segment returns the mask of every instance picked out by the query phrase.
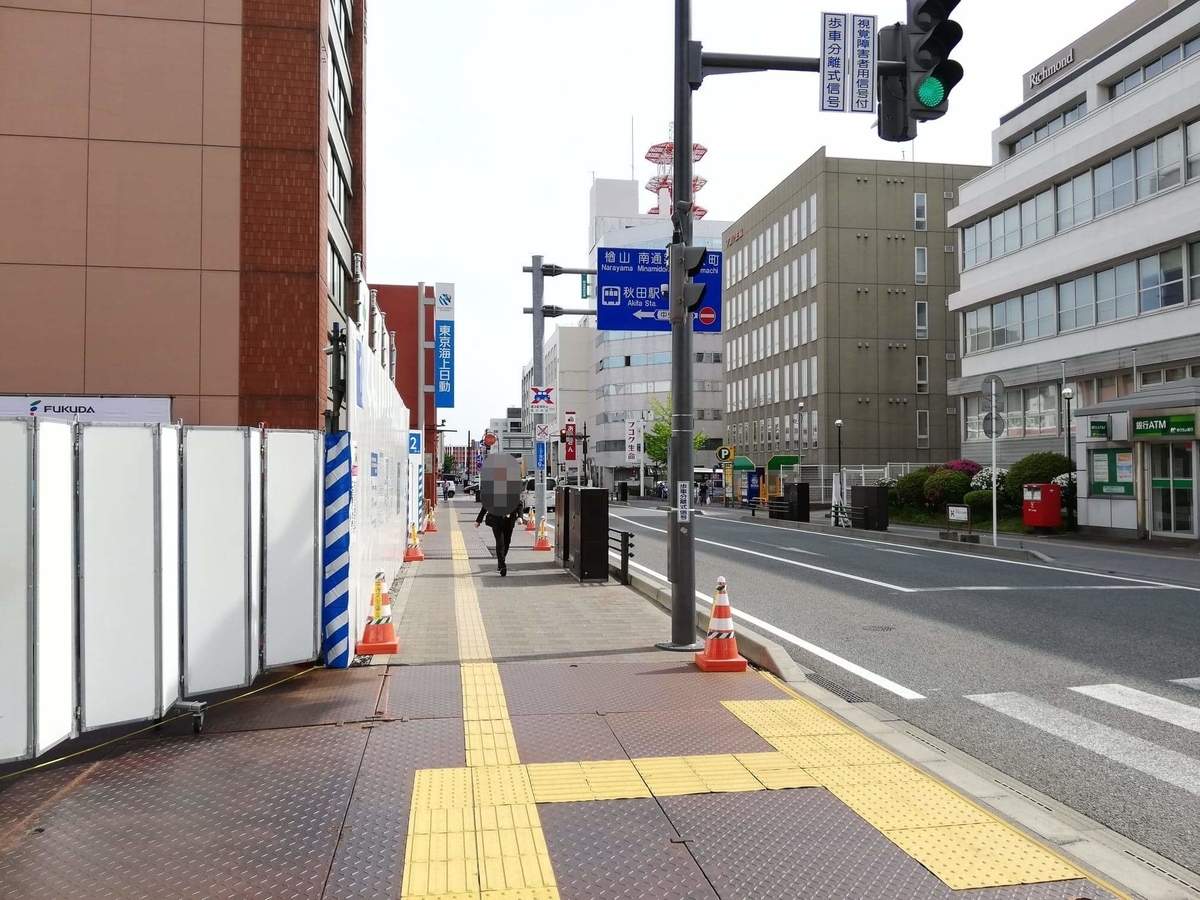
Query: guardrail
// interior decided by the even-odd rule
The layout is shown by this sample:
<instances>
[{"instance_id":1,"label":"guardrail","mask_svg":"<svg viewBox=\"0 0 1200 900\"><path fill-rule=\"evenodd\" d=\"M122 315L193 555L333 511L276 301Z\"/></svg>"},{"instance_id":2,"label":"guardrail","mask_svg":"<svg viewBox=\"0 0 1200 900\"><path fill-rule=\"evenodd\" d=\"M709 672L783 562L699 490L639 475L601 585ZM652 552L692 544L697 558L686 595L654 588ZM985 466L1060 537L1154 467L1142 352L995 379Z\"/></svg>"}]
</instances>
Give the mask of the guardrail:
<instances>
[{"instance_id":1,"label":"guardrail","mask_svg":"<svg viewBox=\"0 0 1200 900\"><path fill-rule=\"evenodd\" d=\"M610 527L608 531L608 544L610 549L620 552L620 582L625 585L630 585L629 566L629 560L634 557L633 549L634 547L633 536L631 532L618 530Z\"/></svg>"}]
</instances>

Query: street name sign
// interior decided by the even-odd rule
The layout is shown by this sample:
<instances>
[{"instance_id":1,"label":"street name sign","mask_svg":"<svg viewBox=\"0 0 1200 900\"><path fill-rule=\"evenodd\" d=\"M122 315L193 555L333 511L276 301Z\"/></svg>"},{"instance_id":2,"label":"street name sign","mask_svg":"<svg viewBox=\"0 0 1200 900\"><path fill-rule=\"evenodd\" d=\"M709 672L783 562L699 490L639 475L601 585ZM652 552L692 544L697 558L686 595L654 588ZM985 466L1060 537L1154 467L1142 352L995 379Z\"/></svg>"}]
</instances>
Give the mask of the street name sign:
<instances>
[{"instance_id":1,"label":"street name sign","mask_svg":"<svg viewBox=\"0 0 1200 900\"><path fill-rule=\"evenodd\" d=\"M596 295L597 299L597 327L602 330L670 332L668 287L669 279L668 255L666 250L646 250L601 247L597 251ZM723 255L721 251L709 250L704 265L693 281L707 285L706 297L692 316L693 331L700 333L722 333L722 293Z\"/></svg>"},{"instance_id":2,"label":"street name sign","mask_svg":"<svg viewBox=\"0 0 1200 900\"><path fill-rule=\"evenodd\" d=\"M836 13L821 13L820 111L868 113L876 113L876 66L877 62L876 17L871 15Z\"/></svg>"}]
</instances>

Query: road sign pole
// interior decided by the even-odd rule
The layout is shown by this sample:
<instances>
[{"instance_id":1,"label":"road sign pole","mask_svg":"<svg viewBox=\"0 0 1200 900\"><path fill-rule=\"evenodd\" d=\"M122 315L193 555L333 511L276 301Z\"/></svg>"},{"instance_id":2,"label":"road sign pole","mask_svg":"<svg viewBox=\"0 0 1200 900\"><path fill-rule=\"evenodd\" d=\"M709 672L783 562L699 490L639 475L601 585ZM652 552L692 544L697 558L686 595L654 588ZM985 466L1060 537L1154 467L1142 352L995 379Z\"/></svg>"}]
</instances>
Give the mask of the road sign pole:
<instances>
[{"instance_id":1,"label":"road sign pole","mask_svg":"<svg viewBox=\"0 0 1200 900\"><path fill-rule=\"evenodd\" d=\"M534 385L540 386L544 384L544 367L543 352L544 330L544 313L543 309L544 289L543 257L535 254L532 258L532 338L533 344L532 381ZM539 525L545 519L546 511L545 471L543 467L535 467L535 500L534 509L535 523ZM542 406L531 406L534 429L543 422Z\"/></svg>"},{"instance_id":2,"label":"road sign pole","mask_svg":"<svg viewBox=\"0 0 1200 900\"><path fill-rule=\"evenodd\" d=\"M670 539L672 603L672 632L671 641L658 643L659 648L684 651L702 648L696 639L697 620L695 586L695 548L691 514L691 491L694 465L693 418L692 316L686 309L683 288L687 278L681 267L673 265L671 271L670 300L684 304L684 315L672 314L672 414L668 480L672 487L668 531ZM688 69L691 29L691 0L675 0L674 108L673 211L677 232L674 241L688 247L693 242L693 224L691 208L693 167L692 124L692 90Z\"/></svg>"},{"instance_id":3,"label":"road sign pole","mask_svg":"<svg viewBox=\"0 0 1200 900\"><path fill-rule=\"evenodd\" d=\"M998 532L997 513L998 509L997 492L997 460L996 445L997 435L995 425L992 429L991 448L992 488L992 517L993 547L998 546ZM992 377L990 381L991 391L991 414L996 417L996 379Z\"/></svg>"}]
</instances>

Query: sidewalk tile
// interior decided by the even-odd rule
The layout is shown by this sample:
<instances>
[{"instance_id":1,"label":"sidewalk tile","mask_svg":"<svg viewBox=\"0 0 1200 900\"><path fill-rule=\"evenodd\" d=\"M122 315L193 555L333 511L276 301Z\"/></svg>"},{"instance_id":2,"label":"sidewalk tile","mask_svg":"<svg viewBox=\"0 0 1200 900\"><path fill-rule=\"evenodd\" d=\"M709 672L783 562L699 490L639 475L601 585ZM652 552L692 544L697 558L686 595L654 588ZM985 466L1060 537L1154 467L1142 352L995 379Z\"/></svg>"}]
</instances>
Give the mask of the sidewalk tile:
<instances>
[{"instance_id":1,"label":"sidewalk tile","mask_svg":"<svg viewBox=\"0 0 1200 900\"><path fill-rule=\"evenodd\" d=\"M743 752L765 752L771 750L770 745L723 707L713 705L681 709L671 709L607 714L604 718L610 725L621 745L631 757L660 757Z\"/></svg>"},{"instance_id":2,"label":"sidewalk tile","mask_svg":"<svg viewBox=\"0 0 1200 900\"><path fill-rule=\"evenodd\" d=\"M572 762L586 760L625 759L627 755L608 724L607 718L594 714L572 714L568 715L546 715L516 716L511 719L516 742L522 762L533 763Z\"/></svg>"}]
</instances>

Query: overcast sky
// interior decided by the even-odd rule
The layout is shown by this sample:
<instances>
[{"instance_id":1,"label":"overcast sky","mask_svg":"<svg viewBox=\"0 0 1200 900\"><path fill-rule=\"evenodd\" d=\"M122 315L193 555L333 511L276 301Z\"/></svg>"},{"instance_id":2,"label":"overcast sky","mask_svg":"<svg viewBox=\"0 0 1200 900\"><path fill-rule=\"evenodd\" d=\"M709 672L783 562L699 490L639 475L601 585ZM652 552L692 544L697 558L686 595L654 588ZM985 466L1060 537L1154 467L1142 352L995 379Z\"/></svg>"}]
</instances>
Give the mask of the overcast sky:
<instances>
[{"instance_id":1,"label":"overcast sky","mask_svg":"<svg viewBox=\"0 0 1200 900\"><path fill-rule=\"evenodd\" d=\"M457 444L520 401L520 368L532 355L530 320L520 310L530 302L530 277L520 271L534 252L564 266L586 265L589 190L593 177L631 178L631 118L636 177L643 183L655 172L643 155L650 144L667 139L672 113L672 0L511 0L502 4L491 0L376 0L369 5L367 94L367 271L376 283L454 282L456 286L456 409L445 414ZM876 138L872 116L817 112L817 76L793 72L711 76L694 96L695 139L710 149L696 170L709 180L697 199L715 219L734 220L824 144L832 155L947 162L990 164L990 135L1002 115L1021 102L1021 74L1126 5L1128 0L965 0L955 12L966 33L955 54L967 70L944 119L924 125L914 144L889 144ZM821 9L878 15L881 25L904 18L903 0L855 0L850 6L794 0L693 0L693 35L710 51L816 56ZM548 281L547 302L578 303L578 278ZM641 211L654 203L645 191Z\"/></svg>"}]
</instances>

